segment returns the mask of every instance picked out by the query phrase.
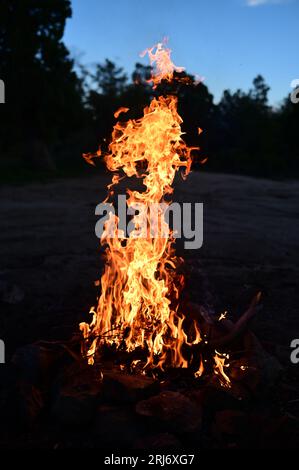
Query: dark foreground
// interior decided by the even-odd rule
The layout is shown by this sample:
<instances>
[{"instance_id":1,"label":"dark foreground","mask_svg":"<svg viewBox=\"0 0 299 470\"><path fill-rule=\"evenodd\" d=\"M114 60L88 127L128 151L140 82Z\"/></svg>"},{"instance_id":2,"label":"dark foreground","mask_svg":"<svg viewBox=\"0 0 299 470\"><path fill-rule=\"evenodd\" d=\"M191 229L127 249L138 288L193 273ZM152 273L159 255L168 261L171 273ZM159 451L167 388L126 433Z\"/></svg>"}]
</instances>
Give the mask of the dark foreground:
<instances>
[{"instance_id":1,"label":"dark foreground","mask_svg":"<svg viewBox=\"0 0 299 470\"><path fill-rule=\"evenodd\" d=\"M294 447L298 442L298 366L290 362L290 342L299 336L297 313L299 294L297 287L299 254L298 219L299 186L297 182L275 182L236 176L195 173L177 187L176 200L204 203L204 244L200 250L183 252L179 243L179 251L186 259L187 289L190 299L200 303L205 295L218 313L228 309L228 316L235 321L242 312L253 294L259 290L263 293L263 309L258 313L250 328L257 335L265 351L280 362L282 368L278 378L261 392L246 399L246 410L227 400L227 392L220 391L220 409L215 409L215 401L203 407L212 415L197 416L192 407L203 399L194 392L192 396L172 396L174 402L182 401L182 408L189 410L192 417L171 418L169 427L164 423L152 439L158 439L157 447L184 445L193 422L197 445L212 447L236 446L241 447ZM86 318L89 307L94 303L96 292L92 282L99 277L101 266L100 251L94 233L95 218L94 207L103 199L108 178L100 174L91 179L68 180L20 187L2 187L1 192L1 206L0 213L2 225L0 251L1 262L0 283L0 337L6 344L6 365L0 365L2 391L7 389L7 381L14 381L15 370L8 371L10 358L19 347L41 340L66 340L76 332L78 323ZM66 413L79 414L78 409L70 410L63 403L63 393L55 391L61 399L50 403L47 418L50 427L42 434L34 421L21 411L14 420L18 425L1 437L2 447L56 447L93 446L105 441L102 430L113 426L110 435L114 440L113 428L123 426L122 436L129 427L133 433L139 431L132 423L145 411L131 414L134 400L139 402L161 393L182 393L182 384L152 391L151 384L125 382L115 386L114 370L105 386L106 398L102 400L96 413L96 427L99 438L92 441L82 439L90 423L79 422L80 432L69 439L55 431L60 416L65 409L66 428L74 425ZM249 417L251 425L265 430L265 435L245 440ZM203 420L209 420L209 435L203 441L198 426ZM68 360L63 364L65 377L74 374L72 365ZM119 396L107 399L114 390L121 390L120 396L128 396L120 406ZM184 433L173 428L175 419L183 420ZM135 438L138 446L145 447L157 444ZM60 380L59 371L55 370L55 381ZM43 398L36 396L34 401L38 403ZM29 361L35 361L27 350ZM151 426L156 420L150 415ZM0 404L5 402L4 391ZM163 410L163 396L159 405Z\"/></svg>"}]
</instances>

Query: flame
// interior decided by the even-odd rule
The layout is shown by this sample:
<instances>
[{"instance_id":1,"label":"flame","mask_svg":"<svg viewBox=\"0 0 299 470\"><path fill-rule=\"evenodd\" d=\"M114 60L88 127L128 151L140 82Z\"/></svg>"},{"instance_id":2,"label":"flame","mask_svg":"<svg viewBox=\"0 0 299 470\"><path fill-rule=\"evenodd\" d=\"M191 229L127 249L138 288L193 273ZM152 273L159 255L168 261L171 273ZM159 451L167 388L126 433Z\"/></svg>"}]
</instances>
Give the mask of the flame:
<instances>
[{"instance_id":1,"label":"flame","mask_svg":"<svg viewBox=\"0 0 299 470\"><path fill-rule=\"evenodd\" d=\"M185 69L182 67L175 66L171 60L170 56L172 51L166 47L167 38L162 42L157 44L141 53L141 58L148 54L150 63L153 67L152 77L151 80L153 83L154 88L163 80L170 81L172 80L174 71L179 73L184 71Z\"/></svg>"},{"instance_id":2,"label":"flame","mask_svg":"<svg viewBox=\"0 0 299 470\"><path fill-rule=\"evenodd\" d=\"M201 357L200 361L200 365L198 370L196 371L194 375L196 378L201 377L204 371L204 367L202 357Z\"/></svg>"},{"instance_id":3,"label":"flame","mask_svg":"<svg viewBox=\"0 0 299 470\"><path fill-rule=\"evenodd\" d=\"M129 108L125 107L120 107L114 114L114 116L116 119L121 115L119 114L126 113L129 111Z\"/></svg>"},{"instance_id":4,"label":"flame","mask_svg":"<svg viewBox=\"0 0 299 470\"><path fill-rule=\"evenodd\" d=\"M92 318L90 324L81 322L80 327L85 340L83 352L88 358L90 365L94 363L95 355L104 343L130 352L140 348L147 352L147 360L144 367L164 369L166 365L188 368L188 360L184 353L184 347L197 344L201 341L200 333L196 323L192 324L188 336L184 329L184 323L188 312L181 313L179 301L184 279L175 272L180 261L175 255L173 245L174 239L164 218L153 214L149 211L144 214L151 230L140 233L140 214L133 216L134 229L127 238L119 226L119 218L111 212L100 241L106 247L104 271L100 282L101 292L97 306L90 311ZM142 180L145 191L127 190L127 205L132 208L142 202L146 207L162 202L168 206L165 196L172 194L175 175L180 169L186 177L190 171L192 161L191 154L194 149L187 146L182 138L182 120L177 111L177 97L171 95L153 98L140 119L118 122L114 127L108 153L104 157L107 168L115 173L109 186L107 201L113 192L113 188L121 179L121 174L125 177L136 177ZM184 70L171 63L170 50L164 47L163 42L146 51L155 67L152 80L155 87L162 79L171 80L174 72ZM203 361L201 360L197 376L203 374ZM128 108L120 108L114 115L126 112ZM140 361L132 361L132 368ZM90 155L84 157L91 162ZM169 236L156 236L162 233Z\"/></svg>"},{"instance_id":5,"label":"flame","mask_svg":"<svg viewBox=\"0 0 299 470\"><path fill-rule=\"evenodd\" d=\"M227 313L229 312L226 311L222 313L221 313L218 319L218 321L222 321L222 320L226 319Z\"/></svg>"},{"instance_id":6,"label":"flame","mask_svg":"<svg viewBox=\"0 0 299 470\"><path fill-rule=\"evenodd\" d=\"M230 359L228 354L222 354L216 351L215 352L214 360L215 362L214 368L215 374L220 376L220 382L222 386L226 387L230 387L231 383L230 379L226 373L225 374L224 368L228 368L230 364L225 364L226 359Z\"/></svg>"},{"instance_id":7,"label":"flame","mask_svg":"<svg viewBox=\"0 0 299 470\"><path fill-rule=\"evenodd\" d=\"M100 157L102 154L100 147L96 153L96 154L91 153L83 154L83 157L86 161L88 163L95 166L93 159L96 157Z\"/></svg>"}]
</instances>

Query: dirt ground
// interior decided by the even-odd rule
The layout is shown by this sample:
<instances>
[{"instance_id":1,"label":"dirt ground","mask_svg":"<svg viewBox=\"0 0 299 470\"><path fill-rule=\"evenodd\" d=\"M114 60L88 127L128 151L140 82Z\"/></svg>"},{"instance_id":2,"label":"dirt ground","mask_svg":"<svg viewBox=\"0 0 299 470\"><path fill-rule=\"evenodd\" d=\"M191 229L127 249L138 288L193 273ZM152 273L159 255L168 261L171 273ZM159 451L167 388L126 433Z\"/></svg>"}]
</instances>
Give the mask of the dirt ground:
<instances>
[{"instance_id":1,"label":"dirt ground","mask_svg":"<svg viewBox=\"0 0 299 470\"><path fill-rule=\"evenodd\" d=\"M299 365L292 365L290 361L290 341L299 337L298 306L299 302L298 280L299 276L299 183L271 181L240 176L200 173L191 174L186 182L182 181L177 184L175 199L179 201L204 203L204 241L201 249L184 252L179 248L186 261L186 270L191 274L188 279L190 295L196 299L199 291L197 272L203 272L208 281L216 311L220 313L225 308L234 319L241 314L251 294L259 289L263 292L263 308L251 327L258 336L278 357L291 374L298 376ZM95 171L95 176L91 178L60 180L43 184L34 184L22 186L3 186L0 190L0 218L1 222L0 243L0 336L5 342L8 356L19 346L38 339L66 337L76 330L78 323L86 318L89 308L95 302L96 292L93 282L98 279L102 264L98 240L95 235L94 228L97 218L94 214L95 206L104 199L106 185L110 177Z\"/></svg>"}]
</instances>

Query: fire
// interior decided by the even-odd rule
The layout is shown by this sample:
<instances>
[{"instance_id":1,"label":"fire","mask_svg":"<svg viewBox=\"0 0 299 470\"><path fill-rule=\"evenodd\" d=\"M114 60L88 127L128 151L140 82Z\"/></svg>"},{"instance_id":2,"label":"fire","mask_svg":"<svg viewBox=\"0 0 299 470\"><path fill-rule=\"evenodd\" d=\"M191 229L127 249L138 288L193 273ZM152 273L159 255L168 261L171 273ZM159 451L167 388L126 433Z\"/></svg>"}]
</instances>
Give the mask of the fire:
<instances>
[{"instance_id":1,"label":"fire","mask_svg":"<svg viewBox=\"0 0 299 470\"><path fill-rule=\"evenodd\" d=\"M153 217L150 210L146 215L150 230L140 233L138 215L133 216L134 229L127 238L119 226L119 218L111 213L100 241L106 246L105 257L105 268L100 282L101 292L97 306L91 309L92 320L89 324L81 322L80 327L85 340L83 350L90 364L94 363L96 353L100 351L102 345L106 344L131 352L139 348L146 352L147 360L144 364L144 368L163 368L168 365L175 367L188 367L188 360L184 354L185 347L195 345L201 341L199 329L195 321L186 334L184 323L189 312L182 313L180 307L180 294L185 280L175 272L180 260L175 255L173 245L174 239L163 217ZM108 153L104 157L107 168L115 174L108 188L107 202L121 176L141 178L144 187L143 191L127 190L127 206L132 209L142 202L146 207L159 203L169 204L165 197L172 194L175 175L179 170L183 170L183 176L187 176L190 171L192 160L191 154L194 149L187 146L182 138L182 120L177 111L177 96L170 95L153 98L140 119L118 122L114 127ZM174 72L184 70L171 63L170 51L160 43L147 51L154 68L152 79L155 88L163 80L171 80ZM203 362L201 358L197 377L203 373ZM120 108L114 115L126 112L128 108ZM168 237L157 236L161 231L169 233ZM132 364L133 368L140 361L135 359ZM85 158L92 161L89 153ZM95 156L101 156L100 149Z\"/></svg>"},{"instance_id":2,"label":"fire","mask_svg":"<svg viewBox=\"0 0 299 470\"><path fill-rule=\"evenodd\" d=\"M184 71L184 67L178 67L174 65L170 58L171 52L170 48L166 48L166 40L163 42L159 43L151 48L145 50L141 55L143 58L147 53L150 60L150 64L154 66L154 70L151 81L153 82L154 89L162 80L172 81L174 71L179 73Z\"/></svg>"},{"instance_id":3,"label":"fire","mask_svg":"<svg viewBox=\"0 0 299 470\"><path fill-rule=\"evenodd\" d=\"M230 359L228 354L222 354L216 351L215 352L214 360L215 362L214 368L215 374L220 376L220 382L222 386L226 387L230 387L231 382L230 379L227 374L226 374L224 369L230 367L228 366L230 365L225 363L226 359Z\"/></svg>"}]
</instances>

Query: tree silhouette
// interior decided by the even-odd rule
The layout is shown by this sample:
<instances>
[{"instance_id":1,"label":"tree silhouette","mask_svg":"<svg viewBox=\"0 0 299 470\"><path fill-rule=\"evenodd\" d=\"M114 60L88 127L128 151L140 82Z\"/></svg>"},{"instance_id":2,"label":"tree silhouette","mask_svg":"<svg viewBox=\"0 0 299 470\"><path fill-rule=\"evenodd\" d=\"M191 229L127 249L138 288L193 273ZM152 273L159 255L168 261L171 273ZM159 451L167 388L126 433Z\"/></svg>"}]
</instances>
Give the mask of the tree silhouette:
<instances>
[{"instance_id":1,"label":"tree silhouette","mask_svg":"<svg viewBox=\"0 0 299 470\"><path fill-rule=\"evenodd\" d=\"M268 93L270 89L265 82L262 76L258 75L253 81L253 87L247 94L239 89L234 94L225 89L218 108L218 125L219 145L217 159L219 163L219 168L225 170L226 164L230 171L252 173L271 174L277 165L275 145L276 140L274 131L275 125L275 118L274 114L268 105Z\"/></svg>"},{"instance_id":2,"label":"tree silhouette","mask_svg":"<svg viewBox=\"0 0 299 470\"><path fill-rule=\"evenodd\" d=\"M299 151L298 140L299 118L299 104L292 103L289 97L284 100L281 108L277 114L277 149L280 154L280 156L284 163L284 168L287 173L293 176L298 176L299 164Z\"/></svg>"},{"instance_id":3,"label":"tree silhouette","mask_svg":"<svg viewBox=\"0 0 299 470\"><path fill-rule=\"evenodd\" d=\"M253 80L253 84L254 88L249 91L249 95L251 98L262 106L266 108L268 104L268 93L270 90L270 88L266 83L264 79L261 75L257 75Z\"/></svg>"},{"instance_id":4,"label":"tree silhouette","mask_svg":"<svg viewBox=\"0 0 299 470\"><path fill-rule=\"evenodd\" d=\"M49 154L45 146L64 135L75 126L79 124L76 120L81 104L80 83L73 69L73 63L65 46L62 41L66 19L71 17L71 5L69 0L45 0L41 2L34 0L13 0L0 3L0 76L5 80L7 96L5 108L1 109L2 133L6 145L16 142L22 142L22 153L27 160L31 158L39 163L50 164Z\"/></svg>"},{"instance_id":5,"label":"tree silhouette","mask_svg":"<svg viewBox=\"0 0 299 470\"><path fill-rule=\"evenodd\" d=\"M91 74L91 86L87 98L87 106L91 112L95 131L100 141L111 133L114 122L115 124L114 113L117 108L121 106L121 100L120 98L124 92L127 80L127 77L122 68L118 67L111 61L106 59L105 63L96 65L96 70L94 74Z\"/></svg>"},{"instance_id":6,"label":"tree silhouette","mask_svg":"<svg viewBox=\"0 0 299 470\"><path fill-rule=\"evenodd\" d=\"M94 82L101 94L114 99L120 95L124 90L125 85L127 81L127 77L122 68L117 66L110 60L106 59L105 64L97 64L95 73L93 77Z\"/></svg>"},{"instance_id":7,"label":"tree silhouette","mask_svg":"<svg viewBox=\"0 0 299 470\"><path fill-rule=\"evenodd\" d=\"M51 156L55 153L58 166L67 158L76 156L75 162L80 161L80 153L91 151L105 140L108 144L115 121L114 112L122 105L130 109L122 119L139 118L153 96L171 93L178 96L178 110L183 119L182 127L187 144L201 147L200 158L208 157L206 169L268 176L287 175L296 175L299 169L299 153L297 139L297 131L299 123L299 105L294 104L287 98L279 109L272 109L268 101L269 87L261 75L255 77L249 92L225 90L219 104L215 104L211 93L205 84L196 82L193 76L185 72L175 73L173 83L163 82L154 90L150 84L151 67L137 63L130 80L124 70L108 59L103 63L97 64L93 70L77 64L75 74L74 63L62 40L66 22L71 16L71 0L1 0L0 5L0 77L5 83L5 105L0 105L0 156L22 156L25 163L31 162L34 168L50 169L54 165ZM203 135L198 136L198 126L204 130Z\"/></svg>"}]
</instances>

